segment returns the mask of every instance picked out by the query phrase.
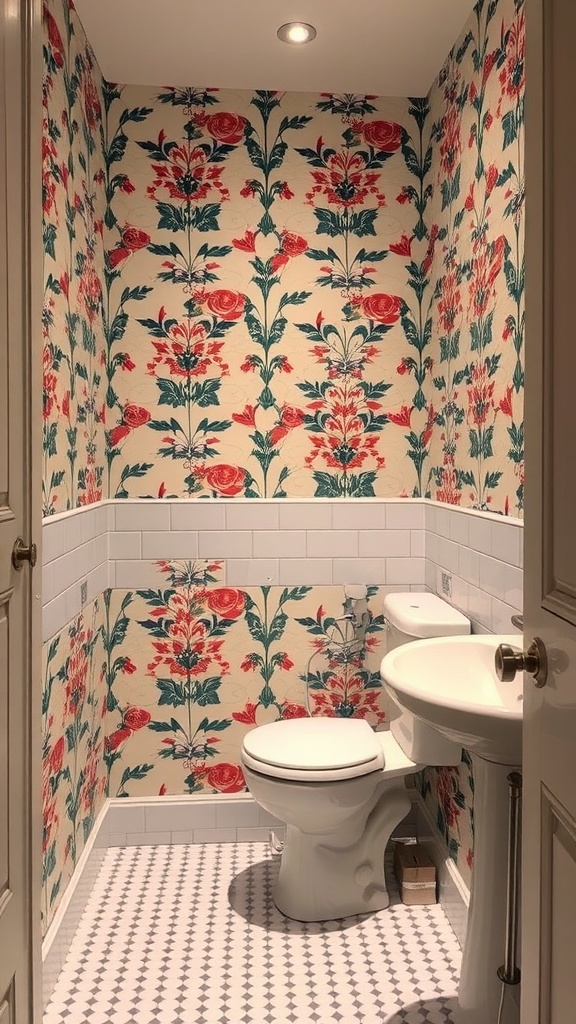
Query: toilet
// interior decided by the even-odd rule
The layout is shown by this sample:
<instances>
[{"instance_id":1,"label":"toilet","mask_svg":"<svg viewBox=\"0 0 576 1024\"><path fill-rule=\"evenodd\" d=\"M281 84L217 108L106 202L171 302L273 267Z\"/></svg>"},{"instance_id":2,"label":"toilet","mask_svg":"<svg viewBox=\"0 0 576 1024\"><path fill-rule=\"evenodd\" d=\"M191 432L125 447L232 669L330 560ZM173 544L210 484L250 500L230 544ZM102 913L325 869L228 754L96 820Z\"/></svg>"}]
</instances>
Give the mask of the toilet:
<instances>
[{"instance_id":1,"label":"toilet","mask_svg":"<svg viewBox=\"0 0 576 1024\"><path fill-rule=\"evenodd\" d=\"M392 832L410 810L411 804L405 780L426 765L455 765L453 744L391 701L390 729L376 732L364 720L321 717L286 720L258 727L246 734L241 755L247 785L256 802L286 824L286 835L274 897L275 906L287 917L306 922L332 920L384 909L390 904L384 876L384 851ZM470 633L470 620L436 596L428 593L396 593L385 596L384 613L387 623L387 650L412 640Z\"/></svg>"}]
</instances>

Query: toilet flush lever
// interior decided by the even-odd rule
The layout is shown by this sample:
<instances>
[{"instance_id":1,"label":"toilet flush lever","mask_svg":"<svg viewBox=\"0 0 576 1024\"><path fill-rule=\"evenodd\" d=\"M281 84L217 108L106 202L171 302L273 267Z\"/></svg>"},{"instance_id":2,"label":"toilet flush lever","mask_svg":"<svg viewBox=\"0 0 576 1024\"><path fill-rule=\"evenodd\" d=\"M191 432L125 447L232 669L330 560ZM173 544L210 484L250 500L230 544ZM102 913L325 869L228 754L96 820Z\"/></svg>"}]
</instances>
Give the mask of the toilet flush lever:
<instances>
[{"instance_id":1,"label":"toilet flush lever","mask_svg":"<svg viewBox=\"0 0 576 1024\"><path fill-rule=\"evenodd\" d=\"M539 688L544 686L547 680L548 670L548 660L545 645L539 637L535 637L532 641L526 652L520 651L507 644L500 644L495 653L495 669L498 679L503 682L509 682L513 680L518 672L525 672L533 676L535 686Z\"/></svg>"}]
</instances>

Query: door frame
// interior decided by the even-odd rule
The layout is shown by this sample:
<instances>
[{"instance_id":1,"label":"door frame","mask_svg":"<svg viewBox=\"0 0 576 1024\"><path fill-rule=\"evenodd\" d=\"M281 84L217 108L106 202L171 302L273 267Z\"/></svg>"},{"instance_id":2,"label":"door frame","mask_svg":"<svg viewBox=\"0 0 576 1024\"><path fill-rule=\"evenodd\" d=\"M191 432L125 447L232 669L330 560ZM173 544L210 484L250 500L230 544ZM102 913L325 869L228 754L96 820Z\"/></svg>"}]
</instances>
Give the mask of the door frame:
<instances>
[{"instance_id":1,"label":"door frame","mask_svg":"<svg viewBox=\"0 0 576 1024\"><path fill-rule=\"evenodd\" d=\"M38 546L38 564L34 573L27 571L29 592L29 621L24 641L27 652L25 683L27 688L29 737L27 754L30 801L29 840L29 898L31 949L33 1023L40 1024L43 1012L41 912L42 844L43 831L42 794L42 497L41 493L43 436L42 429L43 361L42 316L43 298L43 241L42 174L43 98L42 0L19 0L22 20L23 68L22 88L25 113L24 137L26 141L23 157L27 197L24 231L24 285L26 328L25 379L23 419L27 431L26 456L25 534Z\"/></svg>"}]
</instances>

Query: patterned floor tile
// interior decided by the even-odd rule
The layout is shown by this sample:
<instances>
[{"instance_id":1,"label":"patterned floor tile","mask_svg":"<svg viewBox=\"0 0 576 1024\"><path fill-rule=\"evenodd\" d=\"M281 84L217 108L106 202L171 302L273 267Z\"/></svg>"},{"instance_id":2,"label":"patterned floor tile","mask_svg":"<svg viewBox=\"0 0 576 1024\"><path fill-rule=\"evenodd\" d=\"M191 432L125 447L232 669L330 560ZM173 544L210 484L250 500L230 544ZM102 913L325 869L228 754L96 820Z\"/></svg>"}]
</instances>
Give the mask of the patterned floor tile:
<instances>
[{"instance_id":1,"label":"patterned floor tile","mask_svg":"<svg viewBox=\"0 0 576 1024\"><path fill-rule=\"evenodd\" d=\"M44 1018L46 1024L210 1024L451 1024L460 964L460 947L440 906L406 908L402 903L390 871L391 907L371 916L315 924L301 924L282 917L270 899L279 865L264 844L117 848L108 851Z\"/></svg>"}]
</instances>

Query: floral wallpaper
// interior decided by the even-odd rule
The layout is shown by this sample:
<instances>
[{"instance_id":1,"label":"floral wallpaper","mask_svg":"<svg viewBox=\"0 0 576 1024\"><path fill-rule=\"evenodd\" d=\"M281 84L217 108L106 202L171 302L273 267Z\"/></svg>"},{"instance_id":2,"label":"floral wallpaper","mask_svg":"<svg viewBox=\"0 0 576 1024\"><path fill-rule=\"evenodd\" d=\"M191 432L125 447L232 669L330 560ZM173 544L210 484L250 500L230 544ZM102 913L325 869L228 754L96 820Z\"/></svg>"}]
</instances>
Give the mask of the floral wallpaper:
<instances>
[{"instance_id":1,"label":"floral wallpaper","mask_svg":"<svg viewBox=\"0 0 576 1024\"><path fill-rule=\"evenodd\" d=\"M524 325L524 84L525 14L522 0L492 0L478 4L429 96L433 155L429 242L431 264L434 371L431 378L438 400L430 447L431 473L430 496L440 501L521 516L524 486L523 369ZM464 880L469 883L473 852L473 771L467 752L460 768L427 769L419 779L419 789Z\"/></svg>"},{"instance_id":2,"label":"floral wallpaper","mask_svg":"<svg viewBox=\"0 0 576 1024\"><path fill-rule=\"evenodd\" d=\"M43 422L43 513L49 515L100 500L104 496L105 434L105 378L103 374L104 337L102 315L105 205L102 114L103 106L102 77L72 6L65 0L46 0L44 7L44 50L43 183L45 296L43 312L44 366Z\"/></svg>"},{"instance_id":3,"label":"floral wallpaper","mask_svg":"<svg viewBox=\"0 0 576 1024\"><path fill-rule=\"evenodd\" d=\"M524 261L524 152L525 20L523 0L483 0L476 7L429 96L432 157L429 184L431 196L427 211L432 321L430 355L434 365L426 395L434 410L430 455L429 496L450 503L514 515L522 515L524 482L523 369L525 268Z\"/></svg>"},{"instance_id":4,"label":"floral wallpaper","mask_svg":"<svg viewBox=\"0 0 576 1024\"><path fill-rule=\"evenodd\" d=\"M445 843L448 855L453 860L464 883L470 888L474 843L474 779L472 763L468 752L464 750L462 763L456 767L429 768L415 776L417 788L425 803L437 828Z\"/></svg>"},{"instance_id":5,"label":"floral wallpaper","mask_svg":"<svg viewBox=\"0 0 576 1024\"><path fill-rule=\"evenodd\" d=\"M42 896L43 930L47 929L69 882L106 796L107 781L104 759L106 705L101 671L103 663L101 610L103 599L99 599L66 627L63 631L44 646L43 727L43 798L44 814Z\"/></svg>"},{"instance_id":6,"label":"floral wallpaper","mask_svg":"<svg viewBox=\"0 0 576 1024\"><path fill-rule=\"evenodd\" d=\"M349 623L343 622L343 589L339 587L256 587L240 590L221 583L221 563L160 562L163 581L159 590L128 592L116 590L106 593L103 636L108 717L105 759L110 781L110 796L129 796L207 792L235 793L246 788L239 760L245 731L257 725L306 715L305 681L308 676L311 714L346 717L361 716L375 726L386 721L386 700L379 674L384 626L378 587L370 590L371 617L364 648L356 643Z\"/></svg>"},{"instance_id":7,"label":"floral wallpaper","mask_svg":"<svg viewBox=\"0 0 576 1024\"><path fill-rule=\"evenodd\" d=\"M423 470L430 438L423 388L428 369L421 297L425 285L419 254L426 254L423 133L428 106L425 100L382 100L375 97L242 92L105 86L107 225L105 320L107 336L108 476L110 496L362 497L423 492ZM413 352L414 373L407 376L401 357Z\"/></svg>"}]
</instances>

